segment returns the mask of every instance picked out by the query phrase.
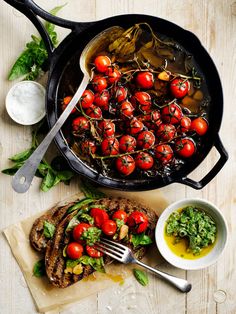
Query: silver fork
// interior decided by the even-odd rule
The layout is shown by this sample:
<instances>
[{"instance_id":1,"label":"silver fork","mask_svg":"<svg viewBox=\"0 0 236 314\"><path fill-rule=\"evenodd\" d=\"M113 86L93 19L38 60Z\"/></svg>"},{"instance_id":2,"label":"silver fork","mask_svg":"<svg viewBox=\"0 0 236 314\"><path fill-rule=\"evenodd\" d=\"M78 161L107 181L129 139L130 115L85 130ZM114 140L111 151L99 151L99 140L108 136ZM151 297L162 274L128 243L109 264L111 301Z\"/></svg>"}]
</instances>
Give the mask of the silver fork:
<instances>
[{"instance_id":1,"label":"silver fork","mask_svg":"<svg viewBox=\"0 0 236 314\"><path fill-rule=\"evenodd\" d=\"M122 263L127 264L132 263L137 264L153 272L157 275L162 278L166 281L170 283L181 291L184 292L189 292L193 286L185 280L168 274L157 269L149 266L140 261L135 258L130 248L126 247L126 246L116 242L103 238L98 242L96 244L96 248L100 251L118 261Z\"/></svg>"}]
</instances>

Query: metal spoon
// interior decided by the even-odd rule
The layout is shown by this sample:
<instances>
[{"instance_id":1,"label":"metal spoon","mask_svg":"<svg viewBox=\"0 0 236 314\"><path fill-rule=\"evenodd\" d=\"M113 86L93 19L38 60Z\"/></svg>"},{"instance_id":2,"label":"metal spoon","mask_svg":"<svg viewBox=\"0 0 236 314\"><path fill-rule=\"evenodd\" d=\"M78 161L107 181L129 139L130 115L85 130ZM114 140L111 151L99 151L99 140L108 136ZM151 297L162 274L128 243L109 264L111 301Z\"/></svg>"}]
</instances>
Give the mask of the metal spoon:
<instances>
[{"instance_id":1,"label":"metal spoon","mask_svg":"<svg viewBox=\"0 0 236 314\"><path fill-rule=\"evenodd\" d=\"M29 188L37 169L39 164L46 152L50 144L70 114L72 110L76 105L81 97L88 84L90 79L90 75L86 66L86 63L89 53L94 51L99 44L104 42L104 39L116 31L123 29L118 26L114 26L103 31L93 38L86 46L82 52L80 59L80 68L84 75L81 83L73 97L68 105L58 119L55 124L47 135L21 168L17 171L12 180L12 186L15 191L19 193L25 193Z\"/></svg>"}]
</instances>

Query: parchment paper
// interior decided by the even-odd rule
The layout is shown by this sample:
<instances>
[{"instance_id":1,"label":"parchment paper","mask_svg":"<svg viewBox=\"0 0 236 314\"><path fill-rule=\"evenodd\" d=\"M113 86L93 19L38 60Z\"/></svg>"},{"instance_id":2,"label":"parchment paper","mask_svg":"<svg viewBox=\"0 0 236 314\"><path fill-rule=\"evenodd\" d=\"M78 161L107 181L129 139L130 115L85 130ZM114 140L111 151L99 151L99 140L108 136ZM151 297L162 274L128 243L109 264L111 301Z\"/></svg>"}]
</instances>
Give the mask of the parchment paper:
<instances>
[{"instance_id":1,"label":"parchment paper","mask_svg":"<svg viewBox=\"0 0 236 314\"><path fill-rule=\"evenodd\" d=\"M29 233L35 219L42 215L44 212L38 214L11 226L4 230L4 233L10 245L12 252L18 263L22 271L35 303L39 312L53 311L49 313L55 313L58 308L70 303L76 302L92 294L96 293L117 283L113 280L120 281L124 280L131 275L131 267L120 264L115 265L113 264L106 266L106 274L96 272L89 277L89 279L85 279L65 289L56 288L49 283L46 277L38 278L34 277L32 273L34 263L43 257L32 249L29 242ZM167 202L163 195L158 191L151 191L139 193L122 192L102 189L108 196L120 196L129 198L148 206L154 210L155 210L158 216L167 205ZM57 204L61 206L76 199L84 197L83 193L79 193ZM157 264L155 254L153 255L148 254L145 259L148 264L153 266Z\"/></svg>"}]
</instances>

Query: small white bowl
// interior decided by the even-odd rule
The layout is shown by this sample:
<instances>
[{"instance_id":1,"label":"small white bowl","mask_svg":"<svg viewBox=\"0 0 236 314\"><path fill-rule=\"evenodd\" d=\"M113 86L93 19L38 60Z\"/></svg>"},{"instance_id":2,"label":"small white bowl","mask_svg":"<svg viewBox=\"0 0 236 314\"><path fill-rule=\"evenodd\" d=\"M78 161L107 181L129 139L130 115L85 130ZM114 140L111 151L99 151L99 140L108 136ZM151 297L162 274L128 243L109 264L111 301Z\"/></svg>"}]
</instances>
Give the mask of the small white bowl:
<instances>
[{"instance_id":1,"label":"small white bowl","mask_svg":"<svg viewBox=\"0 0 236 314\"><path fill-rule=\"evenodd\" d=\"M196 270L205 268L215 263L224 250L227 240L227 224L222 214L218 208L207 200L197 199L187 199L181 200L171 204L164 210L159 219L156 226L155 234L155 238L157 246L161 254L169 263L178 268L186 270ZM210 252L206 255L198 258L194 260L186 259L179 257L172 252L168 246L164 238L165 228L166 222L169 217L171 213L177 210L187 206L195 206L201 209L211 216L216 223L217 231L217 235L216 242Z\"/></svg>"},{"instance_id":2,"label":"small white bowl","mask_svg":"<svg viewBox=\"0 0 236 314\"><path fill-rule=\"evenodd\" d=\"M22 125L32 125L37 123L46 115L45 108L45 88L40 84L36 82L32 81L21 81L12 86L8 93L6 97L5 103L6 105L6 109L10 117L16 122Z\"/></svg>"}]
</instances>

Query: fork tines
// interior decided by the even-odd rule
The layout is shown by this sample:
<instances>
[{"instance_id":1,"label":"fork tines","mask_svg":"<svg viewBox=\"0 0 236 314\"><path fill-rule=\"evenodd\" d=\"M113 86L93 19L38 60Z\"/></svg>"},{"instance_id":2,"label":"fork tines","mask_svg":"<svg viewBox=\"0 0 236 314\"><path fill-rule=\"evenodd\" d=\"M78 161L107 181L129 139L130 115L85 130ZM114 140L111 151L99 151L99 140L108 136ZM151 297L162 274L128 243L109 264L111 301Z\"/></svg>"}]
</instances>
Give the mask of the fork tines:
<instances>
[{"instance_id":1,"label":"fork tines","mask_svg":"<svg viewBox=\"0 0 236 314\"><path fill-rule=\"evenodd\" d=\"M98 242L96 244L96 248L100 251L109 256L121 262L123 262L123 256L126 251L128 248L123 245L109 240L104 238L103 238Z\"/></svg>"}]
</instances>

